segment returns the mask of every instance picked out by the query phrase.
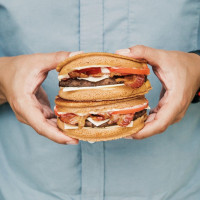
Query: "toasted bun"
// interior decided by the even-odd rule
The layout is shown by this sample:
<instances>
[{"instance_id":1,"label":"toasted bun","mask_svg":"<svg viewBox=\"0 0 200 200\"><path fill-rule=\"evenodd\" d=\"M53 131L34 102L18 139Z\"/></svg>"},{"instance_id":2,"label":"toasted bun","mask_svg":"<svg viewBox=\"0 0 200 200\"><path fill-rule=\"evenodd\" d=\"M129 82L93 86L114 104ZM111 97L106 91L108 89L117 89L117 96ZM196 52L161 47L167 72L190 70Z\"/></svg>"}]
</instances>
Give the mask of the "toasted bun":
<instances>
[{"instance_id":1,"label":"toasted bun","mask_svg":"<svg viewBox=\"0 0 200 200\"><path fill-rule=\"evenodd\" d=\"M92 112L99 113L107 112L109 110L116 109L120 109L127 108L139 105L146 104L144 103L148 104L148 100L144 98L144 96L139 97L141 98L133 99L135 98L127 99L115 100L111 101L87 102L76 102L63 100L59 98L56 99L55 102L57 106L57 110L58 112L77 113L87 114L92 111Z\"/></svg>"},{"instance_id":2,"label":"toasted bun","mask_svg":"<svg viewBox=\"0 0 200 200\"><path fill-rule=\"evenodd\" d=\"M147 116L145 113L144 115L137 119L132 123L134 123L133 127L115 127L99 128L95 128L85 127L81 129L77 129L69 130L64 129L64 124L58 117L57 123L58 127L63 131L63 133L70 137L75 138L81 140L93 142L102 141L113 140L121 138L134 134L138 132L144 127L144 123L147 118Z\"/></svg>"},{"instance_id":3,"label":"toasted bun","mask_svg":"<svg viewBox=\"0 0 200 200\"><path fill-rule=\"evenodd\" d=\"M124 102L135 99L138 98L136 99L141 99L145 98L144 95L140 95L142 96L139 96L131 98L122 99L114 100L97 101L79 101L81 102L77 101L67 100L63 99L58 96L56 96L55 100L55 104L61 107L65 107L67 104L67 107L79 108L86 107L100 106L102 105L115 104L117 102Z\"/></svg>"},{"instance_id":4,"label":"toasted bun","mask_svg":"<svg viewBox=\"0 0 200 200\"><path fill-rule=\"evenodd\" d=\"M58 74L60 75L64 75L68 73L78 67L93 65L101 65L116 66L130 68L143 68L147 65L145 60L137 60L130 57L128 57L116 54L109 53L105 53L95 52L93 53L87 53L79 54L75 56L71 57L68 58L57 66L56 70L61 73Z\"/></svg>"},{"instance_id":5,"label":"toasted bun","mask_svg":"<svg viewBox=\"0 0 200 200\"><path fill-rule=\"evenodd\" d=\"M64 92L62 88L61 88L59 92L59 96L64 99L76 101L94 101L107 100L120 99L133 97L141 95L143 95L148 92L151 88L151 85L149 81L148 80L139 88L134 89L130 87L124 85L120 86L116 86L105 88L100 88L88 89Z\"/></svg>"}]
</instances>

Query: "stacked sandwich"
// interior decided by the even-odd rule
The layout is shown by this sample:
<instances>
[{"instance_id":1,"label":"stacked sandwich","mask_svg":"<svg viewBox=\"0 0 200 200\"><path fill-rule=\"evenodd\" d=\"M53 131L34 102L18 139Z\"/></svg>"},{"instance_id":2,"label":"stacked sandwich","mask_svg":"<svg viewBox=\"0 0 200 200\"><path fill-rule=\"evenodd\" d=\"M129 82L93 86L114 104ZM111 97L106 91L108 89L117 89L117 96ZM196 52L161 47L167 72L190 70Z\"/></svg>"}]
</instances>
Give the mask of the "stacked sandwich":
<instances>
[{"instance_id":1,"label":"stacked sandwich","mask_svg":"<svg viewBox=\"0 0 200 200\"><path fill-rule=\"evenodd\" d=\"M144 127L144 123L147 118L148 101L144 96L151 88L150 82L148 81L147 76L150 72L146 62L115 54L105 53L84 53L68 58L57 66L58 75L60 89L59 94L55 100L55 113L57 116L57 125L68 136L82 140L93 142L98 141L103 141L116 139L128 136L137 132Z\"/></svg>"}]
</instances>

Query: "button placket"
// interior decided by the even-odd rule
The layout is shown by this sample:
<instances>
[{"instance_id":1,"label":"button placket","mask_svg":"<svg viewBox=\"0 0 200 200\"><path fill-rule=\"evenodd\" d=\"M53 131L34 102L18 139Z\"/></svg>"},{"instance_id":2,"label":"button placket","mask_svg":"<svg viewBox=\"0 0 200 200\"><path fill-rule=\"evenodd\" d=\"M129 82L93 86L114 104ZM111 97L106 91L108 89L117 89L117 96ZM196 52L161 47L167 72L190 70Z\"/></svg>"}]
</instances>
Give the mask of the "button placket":
<instances>
[{"instance_id":1,"label":"button placket","mask_svg":"<svg viewBox=\"0 0 200 200\"><path fill-rule=\"evenodd\" d=\"M81 142L82 160L82 183L81 200L103 200L104 196L104 142L99 142L92 144L85 142ZM80 0L80 50L87 52L96 52L103 51L103 45L104 41L103 36L103 0Z\"/></svg>"}]
</instances>

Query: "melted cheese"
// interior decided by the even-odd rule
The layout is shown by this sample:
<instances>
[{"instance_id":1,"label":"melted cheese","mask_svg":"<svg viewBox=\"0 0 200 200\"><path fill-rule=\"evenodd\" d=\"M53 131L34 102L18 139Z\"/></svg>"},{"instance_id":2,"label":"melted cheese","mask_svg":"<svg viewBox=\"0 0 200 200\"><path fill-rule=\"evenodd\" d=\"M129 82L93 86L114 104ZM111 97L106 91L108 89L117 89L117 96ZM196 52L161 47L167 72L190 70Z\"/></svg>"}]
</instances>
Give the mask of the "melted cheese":
<instances>
[{"instance_id":1,"label":"melted cheese","mask_svg":"<svg viewBox=\"0 0 200 200\"><path fill-rule=\"evenodd\" d=\"M64 123L64 129L78 129L78 126L76 126Z\"/></svg>"},{"instance_id":2,"label":"melted cheese","mask_svg":"<svg viewBox=\"0 0 200 200\"><path fill-rule=\"evenodd\" d=\"M99 126L103 124L104 123L109 121L109 119L104 120L100 121L96 121L94 120L90 117L86 119L95 125L95 126Z\"/></svg>"},{"instance_id":3,"label":"melted cheese","mask_svg":"<svg viewBox=\"0 0 200 200\"><path fill-rule=\"evenodd\" d=\"M59 82L60 81L65 78L70 78L68 74L64 75L59 75L58 77Z\"/></svg>"},{"instance_id":4,"label":"melted cheese","mask_svg":"<svg viewBox=\"0 0 200 200\"><path fill-rule=\"evenodd\" d=\"M104 67L102 67L101 70L101 72L105 74L109 74L110 72L110 70L108 68Z\"/></svg>"},{"instance_id":5,"label":"melted cheese","mask_svg":"<svg viewBox=\"0 0 200 200\"><path fill-rule=\"evenodd\" d=\"M78 129L78 126L75 126L64 123L64 129ZM101 121L102 122L104 122L102 123L101 124L96 121L92 120L90 121L88 117L88 121L89 121L94 124L94 125L99 126L104 123L107 122L109 119ZM113 125L115 126L101 127L104 128L109 129L118 127L122 127L118 125ZM129 125L123 128L129 127L133 127L133 123L134 124L132 120ZM83 127L83 129L89 129L87 128L91 129L91 127ZM97 128L96 126L95 128Z\"/></svg>"},{"instance_id":6,"label":"melted cheese","mask_svg":"<svg viewBox=\"0 0 200 200\"><path fill-rule=\"evenodd\" d=\"M101 68L101 72L105 74L106 74L110 74L110 70L106 67L112 67L108 65L91 65L89 66L85 66L74 68L74 70L79 70L89 68L99 67ZM65 78L70 78L68 74L64 74L66 75L58 75L58 80L60 81ZM93 79L92 81L92 79L88 81L95 82L99 81L99 80L96 79L97 80ZM87 80L87 78L79 78L77 79L82 79ZM102 75L102 79L99 79L101 80L105 79L105 77L104 79ZM107 75L107 79L109 76ZM93 77L88 77L91 78Z\"/></svg>"},{"instance_id":7,"label":"melted cheese","mask_svg":"<svg viewBox=\"0 0 200 200\"><path fill-rule=\"evenodd\" d=\"M82 80L86 80L92 82L97 82L103 80L110 77L108 76L110 75L104 75L100 77L94 77L90 76L87 78L78 78L76 79Z\"/></svg>"},{"instance_id":8,"label":"melted cheese","mask_svg":"<svg viewBox=\"0 0 200 200\"><path fill-rule=\"evenodd\" d=\"M79 70L89 68L99 67L103 68L112 67L109 65L88 65L90 66L85 66L77 67L73 70ZM109 72L110 74L110 71Z\"/></svg>"},{"instance_id":9,"label":"melted cheese","mask_svg":"<svg viewBox=\"0 0 200 200\"><path fill-rule=\"evenodd\" d=\"M90 141L87 142L91 144L95 143L96 142Z\"/></svg>"},{"instance_id":10,"label":"melted cheese","mask_svg":"<svg viewBox=\"0 0 200 200\"><path fill-rule=\"evenodd\" d=\"M107 85L99 86L85 87L61 87L61 88L63 91L64 92L74 91L79 90L84 90L87 89L85 90L92 89L100 89L103 88L101 89L106 88L114 89L112 87L120 86L124 86L124 84L117 84L113 85Z\"/></svg>"}]
</instances>

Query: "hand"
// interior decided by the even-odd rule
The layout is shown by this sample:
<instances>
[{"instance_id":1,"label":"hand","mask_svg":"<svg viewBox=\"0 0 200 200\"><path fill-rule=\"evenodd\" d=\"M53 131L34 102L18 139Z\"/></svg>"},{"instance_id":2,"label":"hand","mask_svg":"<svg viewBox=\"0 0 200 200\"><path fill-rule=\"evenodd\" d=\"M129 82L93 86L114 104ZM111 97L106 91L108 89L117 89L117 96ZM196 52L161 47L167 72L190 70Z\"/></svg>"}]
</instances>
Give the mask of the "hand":
<instances>
[{"instance_id":1,"label":"hand","mask_svg":"<svg viewBox=\"0 0 200 200\"><path fill-rule=\"evenodd\" d=\"M46 137L58 143L65 144L77 144L78 140L69 137L65 135L57 128L55 115L51 109L50 106L47 95L41 86L42 83L45 79L49 71L55 69L57 64L65 59L69 56L70 52L56 52L58 53L39 54L25 55L13 57L6 57L0 58L0 103L8 102L13 110L18 120L21 122L31 126L37 133Z\"/></svg>"},{"instance_id":2,"label":"hand","mask_svg":"<svg viewBox=\"0 0 200 200\"><path fill-rule=\"evenodd\" d=\"M163 88L160 95L160 100L158 104L150 113L149 117L145 123L145 127L139 132L131 136L132 138L137 139L141 139L146 138L165 131L167 127L174 123L179 122L184 116L196 92L200 86L200 56L192 53L186 53L178 51L171 51L159 50L139 45L129 48L131 49L124 49L116 51L117 55L118 54L129 56L138 59L145 59L151 65L154 72L162 84Z\"/></svg>"}]
</instances>

